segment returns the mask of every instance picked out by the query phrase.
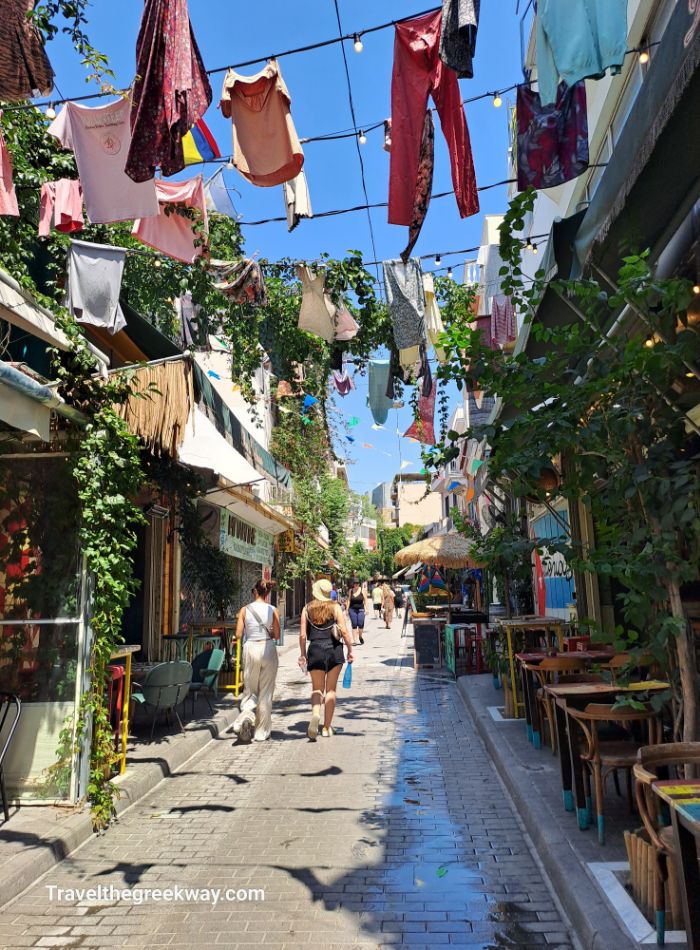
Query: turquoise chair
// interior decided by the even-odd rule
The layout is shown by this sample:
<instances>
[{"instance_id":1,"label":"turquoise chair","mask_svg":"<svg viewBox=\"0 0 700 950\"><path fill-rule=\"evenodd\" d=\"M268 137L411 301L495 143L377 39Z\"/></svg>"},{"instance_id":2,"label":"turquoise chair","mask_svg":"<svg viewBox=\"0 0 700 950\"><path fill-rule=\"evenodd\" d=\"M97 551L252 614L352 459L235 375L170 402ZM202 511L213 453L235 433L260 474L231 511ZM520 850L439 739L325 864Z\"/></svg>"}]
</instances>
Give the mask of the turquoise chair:
<instances>
[{"instance_id":1,"label":"turquoise chair","mask_svg":"<svg viewBox=\"0 0 700 950\"><path fill-rule=\"evenodd\" d=\"M221 649L203 650L192 661L193 676L189 689L192 700L192 712L194 716L195 701L201 693L205 697L211 713L213 708L209 699L205 694L205 689L216 698L218 689L218 679L225 657L225 652Z\"/></svg>"},{"instance_id":2,"label":"turquoise chair","mask_svg":"<svg viewBox=\"0 0 700 950\"><path fill-rule=\"evenodd\" d=\"M152 714L151 738L152 738L158 714L161 710L167 714L172 709L184 734L184 727L176 708L187 698L192 680L192 665L185 661L160 663L148 672L142 684L134 683L135 688L132 692L132 701Z\"/></svg>"}]
</instances>

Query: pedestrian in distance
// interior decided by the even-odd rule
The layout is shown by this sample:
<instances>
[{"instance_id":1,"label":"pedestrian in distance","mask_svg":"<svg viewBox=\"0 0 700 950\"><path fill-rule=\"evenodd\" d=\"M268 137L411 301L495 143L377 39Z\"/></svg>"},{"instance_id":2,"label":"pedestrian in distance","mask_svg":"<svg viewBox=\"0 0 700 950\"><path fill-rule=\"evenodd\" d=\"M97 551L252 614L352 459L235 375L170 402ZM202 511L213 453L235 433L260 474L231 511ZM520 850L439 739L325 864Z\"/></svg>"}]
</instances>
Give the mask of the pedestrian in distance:
<instances>
[{"instance_id":1,"label":"pedestrian in distance","mask_svg":"<svg viewBox=\"0 0 700 950\"><path fill-rule=\"evenodd\" d=\"M344 661L343 642L347 645L347 663L353 663L352 642L343 612L337 602L331 600L331 583L324 578L312 584L312 599L304 608L301 615L299 643L300 647L299 666L310 673L312 684L311 704L312 712L306 735L314 742L318 736L322 704L324 711L324 722L321 735L328 738L334 734L332 722L336 704L336 689L339 676Z\"/></svg>"},{"instance_id":2,"label":"pedestrian in distance","mask_svg":"<svg viewBox=\"0 0 700 950\"><path fill-rule=\"evenodd\" d=\"M372 591L372 600L374 608L375 618L380 619L383 600L382 585L381 583L376 583Z\"/></svg>"},{"instance_id":3,"label":"pedestrian in distance","mask_svg":"<svg viewBox=\"0 0 700 950\"><path fill-rule=\"evenodd\" d=\"M367 594L357 578L353 578L348 595L348 616L350 625L352 632L352 645L364 645L364 640L363 635L366 617L369 610L369 602Z\"/></svg>"},{"instance_id":4,"label":"pedestrian in distance","mask_svg":"<svg viewBox=\"0 0 700 950\"><path fill-rule=\"evenodd\" d=\"M403 617L402 612L404 605L404 594L402 589L400 586L396 586L394 593L394 604L396 611L397 616L400 620Z\"/></svg>"},{"instance_id":5,"label":"pedestrian in distance","mask_svg":"<svg viewBox=\"0 0 700 950\"><path fill-rule=\"evenodd\" d=\"M269 603L273 583L260 579L252 590L253 601L241 609L238 616L236 631L236 638L243 650L244 691L241 698L240 713L232 727L241 742L248 743L253 739L263 741L270 737L271 729L272 705L279 660L276 645L280 637L280 623L278 610Z\"/></svg>"},{"instance_id":6,"label":"pedestrian in distance","mask_svg":"<svg viewBox=\"0 0 700 950\"><path fill-rule=\"evenodd\" d=\"M385 627L389 629L393 620L394 609L395 605L395 597L394 592L388 582L384 582L381 586L383 615L385 623Z\"/></svg>"}]
</instances>

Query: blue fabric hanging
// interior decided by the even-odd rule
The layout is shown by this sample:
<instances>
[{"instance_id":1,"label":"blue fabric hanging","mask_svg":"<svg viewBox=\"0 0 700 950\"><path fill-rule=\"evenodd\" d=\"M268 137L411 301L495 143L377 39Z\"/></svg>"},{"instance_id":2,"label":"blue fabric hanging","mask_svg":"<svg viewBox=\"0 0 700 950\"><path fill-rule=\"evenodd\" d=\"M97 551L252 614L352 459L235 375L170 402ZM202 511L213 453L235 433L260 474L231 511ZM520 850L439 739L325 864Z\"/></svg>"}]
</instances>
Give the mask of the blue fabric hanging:
<instances>
[{"instance_id":1,"label":"blue fabric hanging","mask_svg":"<svg viewBox=\"0 0 700 950\"><path fill-rule=\"evenodd\" d=\"M390 374L390 362L386 360L370 360L369 365L369 405L375 424L382 425L387 421L389 410L392 406L392 400L386 395Z\"/></svg>"}]
</instances>

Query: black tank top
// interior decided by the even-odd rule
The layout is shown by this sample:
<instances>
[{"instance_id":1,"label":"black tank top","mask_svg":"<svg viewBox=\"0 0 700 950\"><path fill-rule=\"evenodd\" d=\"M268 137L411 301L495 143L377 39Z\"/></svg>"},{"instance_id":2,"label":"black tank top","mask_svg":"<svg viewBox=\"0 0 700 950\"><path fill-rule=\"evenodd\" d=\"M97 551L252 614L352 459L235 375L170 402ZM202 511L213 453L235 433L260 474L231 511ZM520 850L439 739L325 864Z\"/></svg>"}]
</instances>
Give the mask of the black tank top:
<instances>
[{"instance_id":1,"label":"black tank top","mask_svg":"<svg viewBox=\"0 0 700 950\"><path fill-rule=\"evenodd\" d=\"M361 591L356 594L351 592L349 602L350 607L356 610L364 608L364 595L362 591Z\"/></svg>"},{"instance_id":2,"label":"black tank top","mask_svg":"<svg viewBox=\"0 0 700 950\"><path fill-rule=\"evenodd\" d=\"M318 626L314 625L307 613L307 638L310 642L324 640L332 640L332 629L335 623L335 620L331 620L325 626Z\"/></svg>"}]
</instances>

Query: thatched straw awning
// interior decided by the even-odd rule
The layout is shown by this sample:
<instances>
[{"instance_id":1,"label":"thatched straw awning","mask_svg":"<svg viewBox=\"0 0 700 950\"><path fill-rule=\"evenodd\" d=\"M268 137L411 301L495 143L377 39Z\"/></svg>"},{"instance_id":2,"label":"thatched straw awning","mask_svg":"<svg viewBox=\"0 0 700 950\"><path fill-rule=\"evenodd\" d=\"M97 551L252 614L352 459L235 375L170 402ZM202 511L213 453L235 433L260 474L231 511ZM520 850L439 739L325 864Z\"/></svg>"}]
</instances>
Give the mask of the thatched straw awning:
<instances>
[{"instance_id":1,"label":"thatched straw awning","mask_svg":"<svg viewBox=\"0 0 700 950\"><path fill-rule=\"evenodd\" d=\"M157 454L165 453L176 459L184 439L187 425L195 404L191 363L185 357L177 360L167 361L121 370L131 375L132 394L125 403L116 407L117 412L124 418L131 432L139 437L150 450Z\"/></svg>"},{"instance_id":2,"label":"thatched straw awning","mask_svg":"<svg viewBox=\"0 0 700 950\"><path fill-rule=\"evenodd\" d=\"M395 553L394 559L397 566L409 566L418 561L447 568L475 568L481 566L472 555L472 544L461 535L454 533L431 537L413 544Z\"/></svg>"}]
</instances>

